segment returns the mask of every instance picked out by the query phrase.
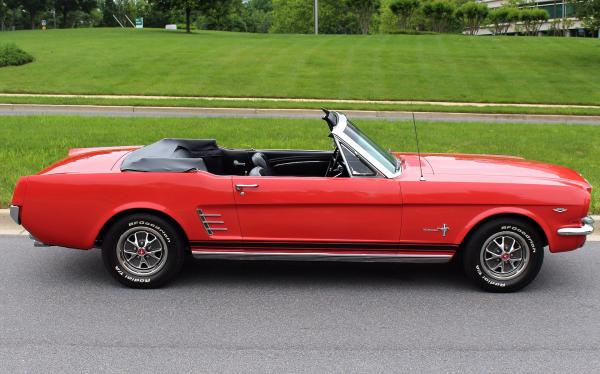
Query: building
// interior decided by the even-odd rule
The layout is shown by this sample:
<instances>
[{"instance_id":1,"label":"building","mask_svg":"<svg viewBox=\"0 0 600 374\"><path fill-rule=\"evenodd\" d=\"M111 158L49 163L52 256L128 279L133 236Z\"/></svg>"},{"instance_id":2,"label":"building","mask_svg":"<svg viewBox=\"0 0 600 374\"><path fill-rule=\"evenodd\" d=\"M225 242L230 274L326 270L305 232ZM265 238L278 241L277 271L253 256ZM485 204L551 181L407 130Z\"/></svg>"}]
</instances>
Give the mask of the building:
<instances>
[{"instance_id":1,"label":"building","mask_svg":"<svg viewBox=\"0 0 600 374\"><path fill-rule=\"evenodd\" d=\"M537 8L545 10L549 15L549 19L541 25L539 33L546 34L572 36L590 36L589 32L584 29L580 20L574 17L574 6L571 2L563 0L533 0L525 2L525 5L519 6L519 8ZM478 2L486 4L491 10L506 4L506 0L478 0ZM515 22L508 29L507 34L516 34L519 30L520 22ZM482 26L477 35L489 35L493 33L493 28Z\"/></svg>"}]
</instances>

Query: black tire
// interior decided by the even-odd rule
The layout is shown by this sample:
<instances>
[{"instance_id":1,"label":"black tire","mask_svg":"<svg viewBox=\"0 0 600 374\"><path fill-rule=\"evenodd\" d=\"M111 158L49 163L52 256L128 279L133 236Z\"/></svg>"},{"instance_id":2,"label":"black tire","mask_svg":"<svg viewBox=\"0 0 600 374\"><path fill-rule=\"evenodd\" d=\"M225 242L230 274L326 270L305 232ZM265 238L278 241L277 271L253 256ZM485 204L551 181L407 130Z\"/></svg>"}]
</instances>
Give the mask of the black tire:
<instances>
[{"instance_id":1,"label":"black tire","mask_svg":"<svg viewBox=\"0 0 600 374\"><path fill-rule=\"evenodd\" d=\"M169 222L162 218L149 214L133 214L117 220L107 232L103 240L102 249L103 262L109 273L122 284L132 288L158 288L165 284L179 273L183 265L186 255L186 246L180 231ZM132 242L138 243L135 246Z\"/></svg>"},{"instance_id":2,"label":"black tire","mask_svg":"<svg viewBox=\"0 0 600 374\"><path fill-rule=\"evenodd\" d=\"M538 229L525 220L514 218L492 220L484 224L471 233L464 244L462 256L463 264L466 275L477 285L484 290L492 292L513 292L521 289L529 284L538 274L542 266L544 254L544 244L541 234ZM508 253L512 247L513 253Z\"/></svg>"}]
</instances>

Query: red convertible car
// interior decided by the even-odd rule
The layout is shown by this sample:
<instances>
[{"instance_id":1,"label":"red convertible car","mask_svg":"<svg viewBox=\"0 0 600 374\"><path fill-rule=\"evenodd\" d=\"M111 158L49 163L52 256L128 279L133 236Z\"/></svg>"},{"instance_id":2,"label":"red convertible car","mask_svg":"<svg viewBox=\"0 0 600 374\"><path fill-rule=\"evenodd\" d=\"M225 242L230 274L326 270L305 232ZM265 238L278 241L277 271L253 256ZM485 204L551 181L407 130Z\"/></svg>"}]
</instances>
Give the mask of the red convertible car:
<instances>
[{"instance_id":1,"label":"red convertible car","mask_svg":"<svg viewBox=\"0 0 600 374\"><path fill-rule=\"evenodd\" d=\"M592 187L581 175L567 168L513 157L488 155L389 153L375 143L339 112L327 111L324 118L330 129L333 151L228 149L217 146L215 140L164 139L147 146L70 149L68 157L35 175L22 177L16 184L10 215L28 230L38 245L53 245L81 249L101 248L107 270L124 285L139 288L159 287L174 277L189 254L197 258L423 262L461 261L468 277L485 290L503 292L519 290L533 280L541 268L545 246L552 252L569 251L581 247L592 230L592 220L587 215Z\"/></svg>"}]
</instances>

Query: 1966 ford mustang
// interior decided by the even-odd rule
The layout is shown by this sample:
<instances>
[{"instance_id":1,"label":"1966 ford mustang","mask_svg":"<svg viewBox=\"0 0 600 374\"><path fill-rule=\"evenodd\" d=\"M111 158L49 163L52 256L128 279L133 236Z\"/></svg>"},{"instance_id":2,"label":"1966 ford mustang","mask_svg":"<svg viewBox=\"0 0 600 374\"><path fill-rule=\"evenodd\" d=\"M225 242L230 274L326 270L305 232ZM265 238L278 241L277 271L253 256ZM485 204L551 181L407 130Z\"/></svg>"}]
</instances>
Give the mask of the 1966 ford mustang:
<instances>
[{"instance_id":1,"label":"1966 ford mustang","mask_svg":"<svg viewBox=\"0 0 600 374\"><path fill-rule=\"evenodd\" d=\"M334 151L228 149L217 146L215 140L164 139L148 146L71 149L68 157L36 175L23 177L16 184L10 215L28 230L38 245L53 245L82 249L101 247L105 266L114 277L128 287L147 288L163 285L178 273L189 254L199 258L425 262L461 261L469 278L487 291L515 291L529 284L540 270L546 245L552 253L580 248L593 230L591 218L586 217L590 203L591 185L576 172L567 168L512 157L487 155L390 153L381 148L340 113L324 111L334 145Z\"/></svg>"}]
</instances>

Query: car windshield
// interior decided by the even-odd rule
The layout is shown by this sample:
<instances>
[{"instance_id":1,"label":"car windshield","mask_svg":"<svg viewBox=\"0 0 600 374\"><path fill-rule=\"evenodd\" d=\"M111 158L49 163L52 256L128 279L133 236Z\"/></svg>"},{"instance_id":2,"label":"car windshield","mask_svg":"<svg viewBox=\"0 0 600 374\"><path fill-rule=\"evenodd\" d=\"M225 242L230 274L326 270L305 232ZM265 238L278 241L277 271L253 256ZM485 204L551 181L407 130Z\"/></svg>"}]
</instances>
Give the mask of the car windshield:
<instances>
[{"instance_id":1,"label":"car windshield","mask_svg":"<svg viewBox=\"0 0 600 374\"><path fill-rule=\"evenodd\" d=\"M381 148L379 145L372 140L365 134L358 129L352 122L348 121L343 133L350 138L367 152L392 173L399 171L399 161L390 153Z\"/></svg>"}]
</instances>

